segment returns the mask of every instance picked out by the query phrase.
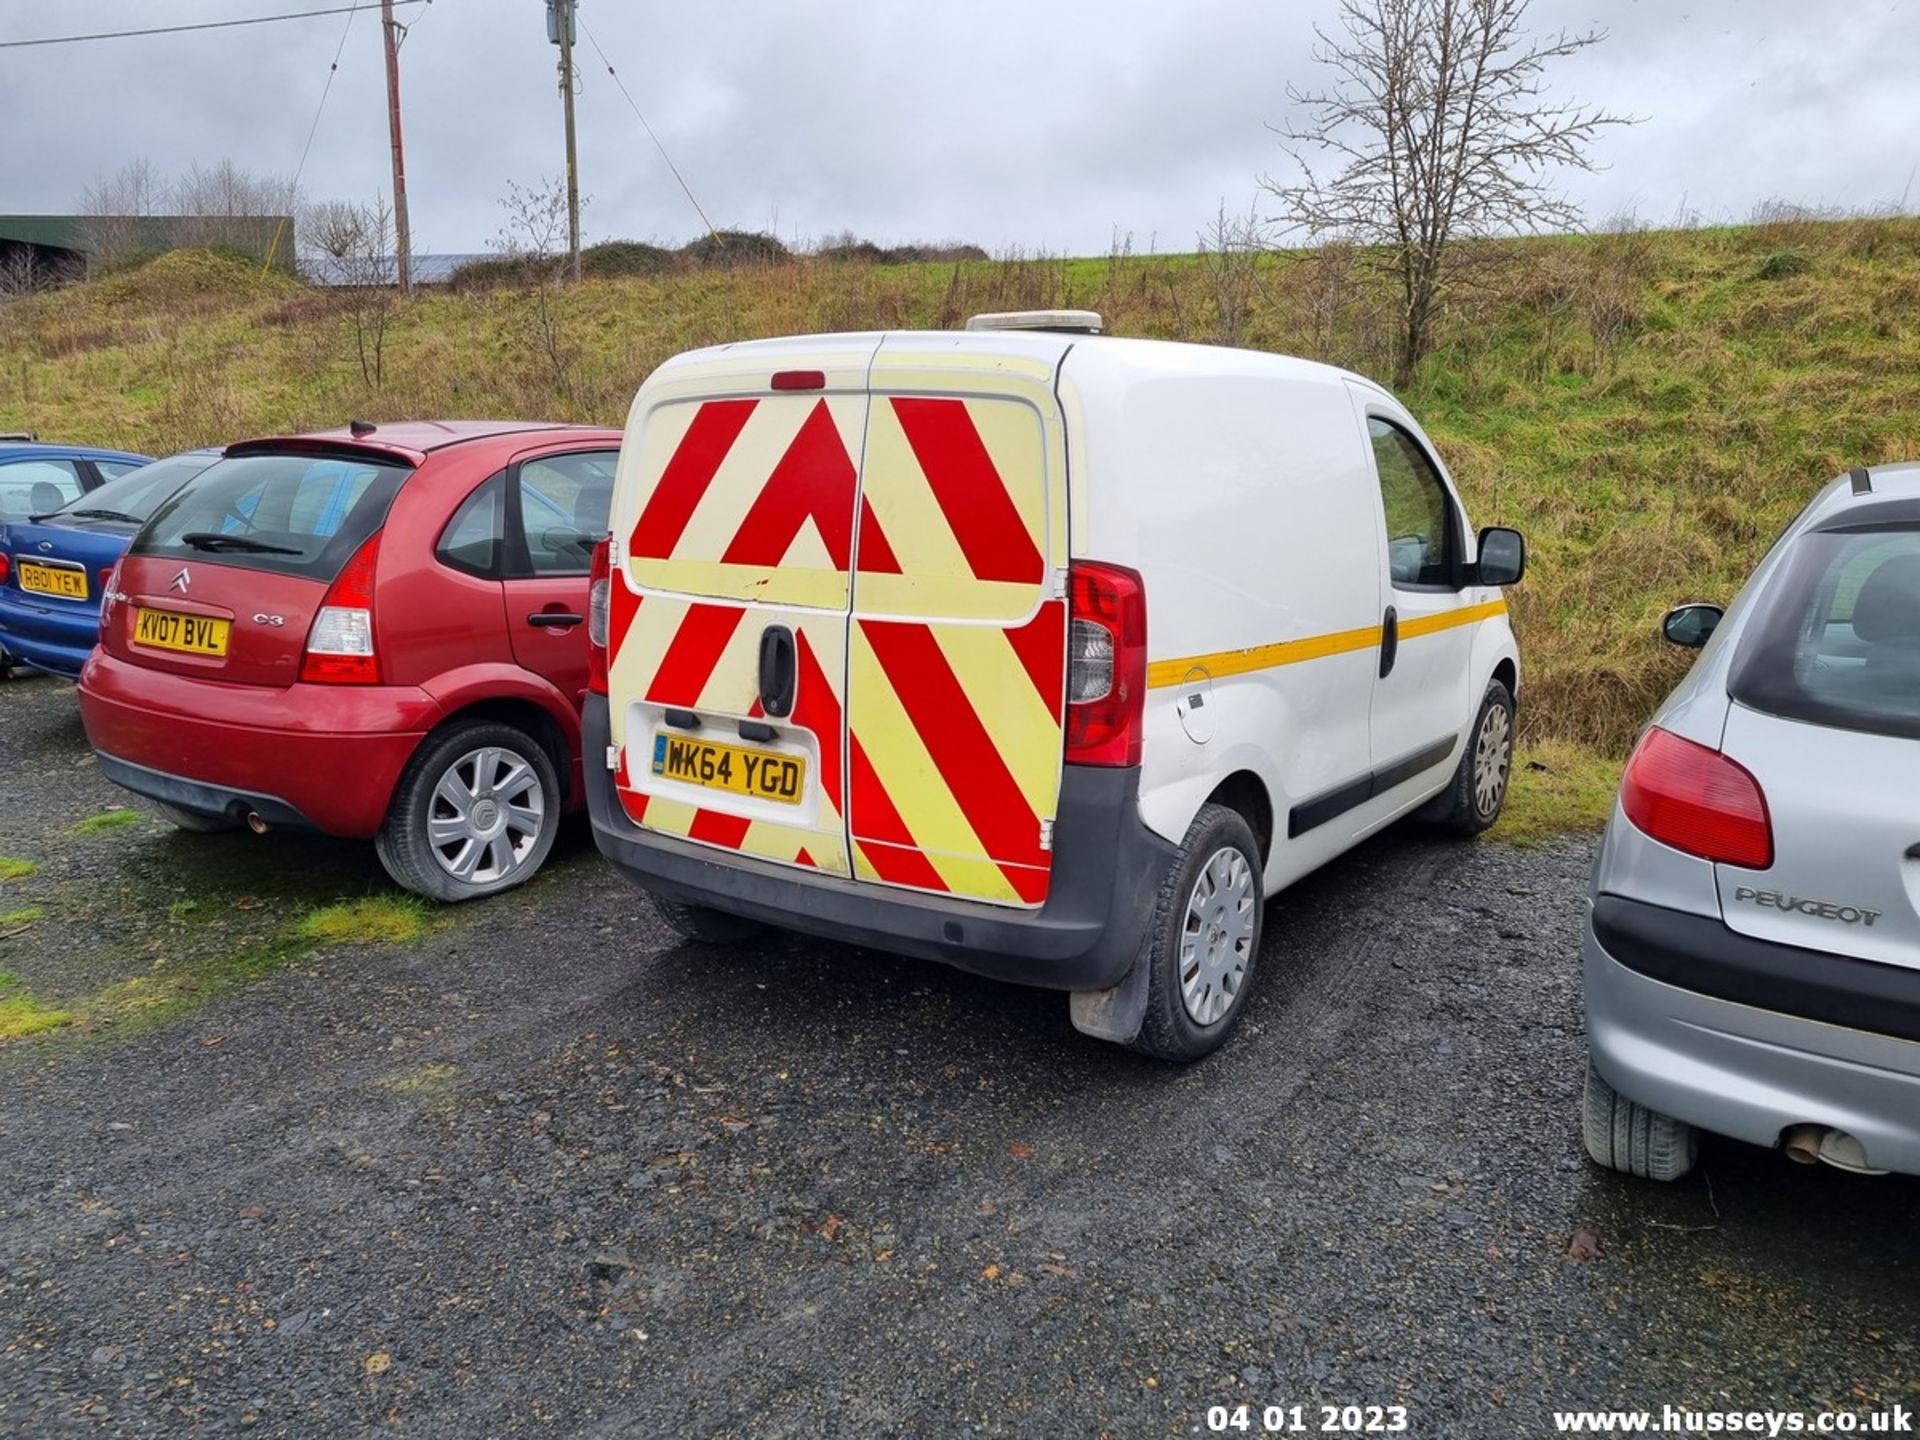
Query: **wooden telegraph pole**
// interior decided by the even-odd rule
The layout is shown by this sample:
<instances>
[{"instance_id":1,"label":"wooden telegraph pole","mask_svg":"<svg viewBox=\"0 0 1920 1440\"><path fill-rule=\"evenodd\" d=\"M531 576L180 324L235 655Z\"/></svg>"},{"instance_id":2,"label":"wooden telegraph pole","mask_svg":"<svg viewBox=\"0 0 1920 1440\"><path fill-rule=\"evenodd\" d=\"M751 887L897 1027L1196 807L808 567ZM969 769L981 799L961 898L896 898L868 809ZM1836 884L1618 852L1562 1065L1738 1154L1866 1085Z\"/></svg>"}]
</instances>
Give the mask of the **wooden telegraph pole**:
<instances>
[{"instance_id":1,"label":"wooden telegraph pole","mask_svg":"<svg viewBox=\"0 0 1920 1440\"><path fill-rule=\"evenodd\" d=\"M569 223L569 264L572 277L578 282L582 276L574 95L575 75L573 62L574 12L578 0L549 0L549 15L554 33L552 37L560 50L559 75L563 102L566 157L566 183Z\"/></svg>"},{"instance_id":2,"label":"wooden telegraph pole","mask_svg":"<svg viewBox=\"0 0 1920 1440\"><path fill-rule=\"evenodd\" d=\"M397 284L402 295L411 296L410 233L407 203L399 85L398 57L400 26L393 14L393 0L382 0L382 17L393 179L393 201Z\"/></svg>"}]
</instances>

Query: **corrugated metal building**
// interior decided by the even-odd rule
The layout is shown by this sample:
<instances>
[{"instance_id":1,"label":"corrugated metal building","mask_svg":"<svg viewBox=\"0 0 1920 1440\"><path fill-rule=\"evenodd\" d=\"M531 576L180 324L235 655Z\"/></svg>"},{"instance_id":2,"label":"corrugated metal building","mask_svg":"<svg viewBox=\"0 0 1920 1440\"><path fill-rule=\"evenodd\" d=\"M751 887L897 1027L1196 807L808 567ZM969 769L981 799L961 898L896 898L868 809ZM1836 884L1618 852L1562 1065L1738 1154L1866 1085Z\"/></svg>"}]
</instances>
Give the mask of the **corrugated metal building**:
<instances>
[{"instance_id":1,"label":"corrugated metal building","mask_svg":"<svg viewBox=\"0 0 1920 1440\"><path fill-rule=\"evenodd\" d=\"M245 254L264 261L272 250L276 269L294 270L294 225L290 216L150 216L0 215L0 274L33 270L52 283L81 278L93 271L102 260L118 256L153 255L184 248L218 248Z\"/></svg>"}]
</instances>

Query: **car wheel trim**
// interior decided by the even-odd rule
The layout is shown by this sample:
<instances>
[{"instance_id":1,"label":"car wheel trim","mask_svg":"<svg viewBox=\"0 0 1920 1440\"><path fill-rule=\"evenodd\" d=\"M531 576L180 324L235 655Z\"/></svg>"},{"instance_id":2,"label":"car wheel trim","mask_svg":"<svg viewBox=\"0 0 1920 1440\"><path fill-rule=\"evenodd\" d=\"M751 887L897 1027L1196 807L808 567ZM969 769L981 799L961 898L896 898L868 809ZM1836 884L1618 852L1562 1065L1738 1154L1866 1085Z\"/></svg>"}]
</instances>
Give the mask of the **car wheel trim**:
<instances>
[{"instance_id":1,"label":"car wheel trim","mask_svg":"<svg viewBox=\"0 0 1920 1440\"><path fill-rule=\"evenodd\" d=\"M1507 783L1511 760L1512 727L1507 708L1500 703L1489 706L1476 737L1473 774L1474 801L1480 815L1489 816L1497 810Z\"/></svg>"},{"instance_id":2,"label":"car wheel trim","mask_svg":"<svg viewBox=\"0 0 1920 1440\"><path fill-rule=\"evenodd\" d=\"M526 864L546 823L546 796L537 771L524 757L501 747L489 746L466 752L444 770L433 790L426 823L430 850L440 868L458 882L489 886L507 880Z\"/></svg>"},{"instance_id":3,"label":"car wheel trim","mask_svg":"<svg viewBox=\"0 0 1920 1440\"><path fill-rule=\"evenodd\" d=\"M1187 1015L1196 1024L1205 1028L1222 1020L1235 1005L1253 958L1252 947L1257 925L1259 904L1252 867L1238 847L1224 845L1202 866L1188 897L1179 949L1181 996Z\"/></svg>"}]
</instances>

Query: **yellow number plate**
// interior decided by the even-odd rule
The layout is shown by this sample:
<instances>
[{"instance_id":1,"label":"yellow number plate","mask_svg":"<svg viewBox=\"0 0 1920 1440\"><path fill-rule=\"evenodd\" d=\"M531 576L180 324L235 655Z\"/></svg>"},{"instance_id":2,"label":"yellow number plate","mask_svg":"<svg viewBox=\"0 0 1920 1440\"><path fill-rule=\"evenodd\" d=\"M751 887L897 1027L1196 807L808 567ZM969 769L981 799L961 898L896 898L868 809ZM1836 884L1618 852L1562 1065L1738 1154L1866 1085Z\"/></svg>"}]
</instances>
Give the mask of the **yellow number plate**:
<instances>
[{"instance_id":1,"label":"yellow number plate","mask_svg":"<svg viewBox=\"0 0 1920 1440\"><path fill-rule=\"evenodd\" d=\"M662 730L655 734L651 773L667 779L783 804L800 804L805 788L805 762L803 758L690 738Z\"/></svg>"},{"instance_id":2,"label":"yellow number plate","mask_svg":"<svg viewBox=\"0 0 1920 1440\"><path fill-rule=\"evenodd\" d=\"M175 612L137 608L134 617L134 642L150 647L203 655L224 656L228 649L230 622L223 619L187 615Z\"/></svg>"},{"instance_id":3,"label":"yellow number plate","mask_svg":"<svg viewBox=\"0 0 1920 1440\"><path fill-rule=\"evenodd\" d=\"M19 581L22 589L29 592L84 601L90 597L86 572L82 569L48 565L22 559L18 565Z\"/></svg>"}]
</instances>

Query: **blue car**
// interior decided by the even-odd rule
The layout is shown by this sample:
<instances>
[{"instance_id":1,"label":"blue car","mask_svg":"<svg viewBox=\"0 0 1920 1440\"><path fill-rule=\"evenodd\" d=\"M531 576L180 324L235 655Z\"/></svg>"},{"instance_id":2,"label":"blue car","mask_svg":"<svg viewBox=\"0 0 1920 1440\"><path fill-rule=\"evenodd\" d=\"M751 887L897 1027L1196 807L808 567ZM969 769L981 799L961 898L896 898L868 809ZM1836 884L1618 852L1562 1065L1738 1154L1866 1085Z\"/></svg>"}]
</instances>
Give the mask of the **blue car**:
<instances>
[{"instance_id":1,"label":"blue car","mask_svg":"<svg viewBox=\"0 0 1920 1440\"><path fill-rule=\"evenodd\" d=\"M74 680L98 640L100 604L107 577L136 532L166 499L221 456L219 449L203 449L144 464L45 513L36 509L21 519L9 513L0 522L0 650L9 661ZM0 468L0 487L4 486L5 468Z\"/></svg>"}]
</instances>

